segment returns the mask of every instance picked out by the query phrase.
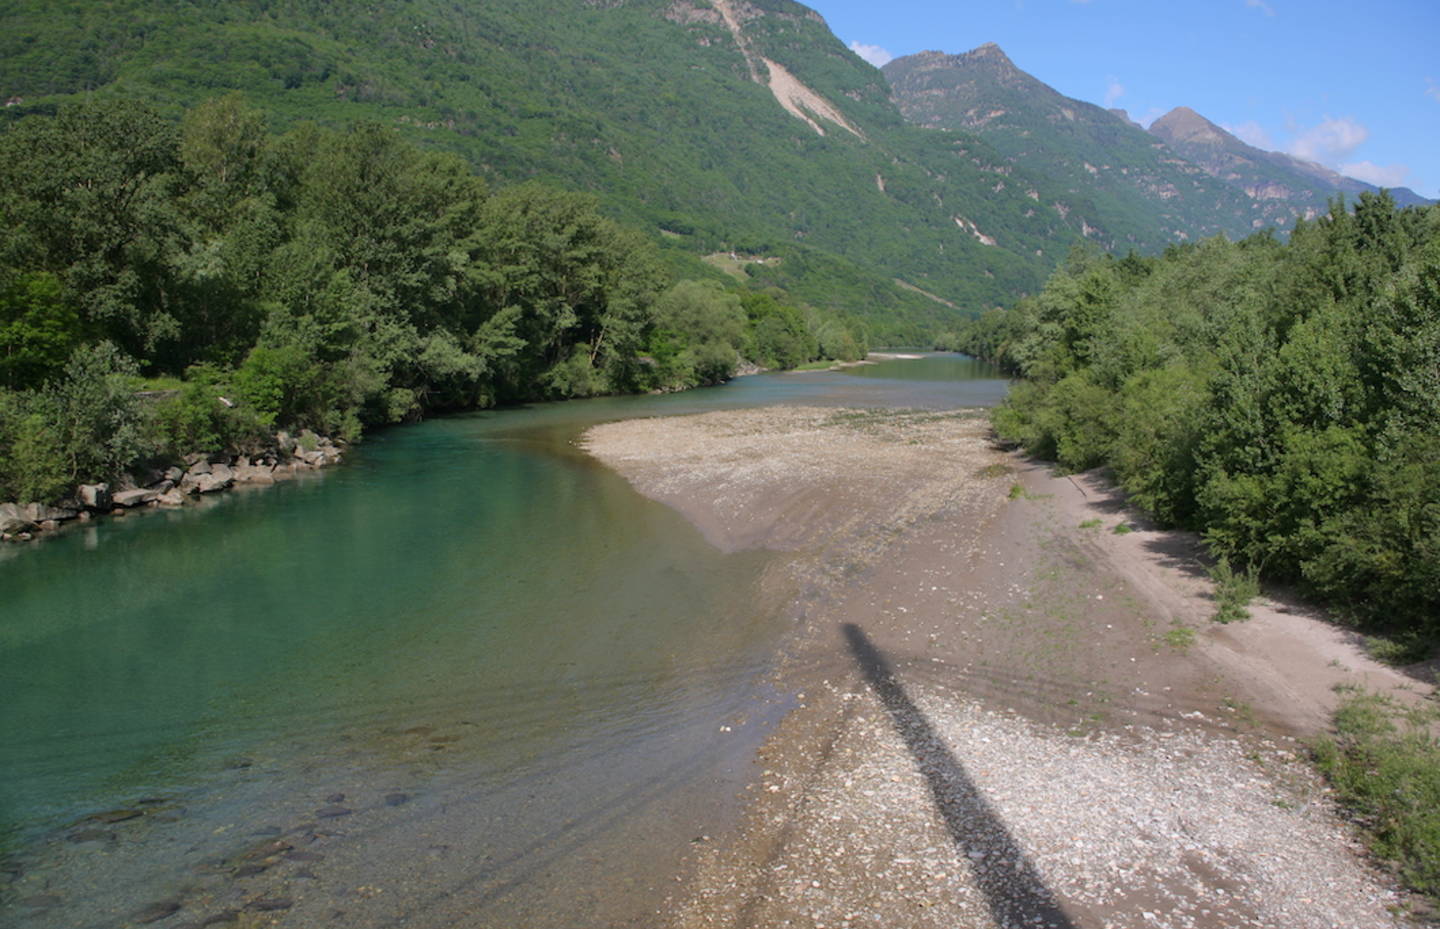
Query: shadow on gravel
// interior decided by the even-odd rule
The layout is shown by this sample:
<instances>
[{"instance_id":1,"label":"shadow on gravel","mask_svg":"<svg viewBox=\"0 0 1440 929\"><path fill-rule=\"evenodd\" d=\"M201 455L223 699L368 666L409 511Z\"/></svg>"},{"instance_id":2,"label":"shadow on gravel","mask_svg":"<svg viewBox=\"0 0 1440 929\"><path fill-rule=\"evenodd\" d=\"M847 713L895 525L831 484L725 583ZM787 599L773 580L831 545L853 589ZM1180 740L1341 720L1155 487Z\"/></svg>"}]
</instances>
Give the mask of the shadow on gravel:
<instances>
[{"instance_id":1,"label":"shadow on gravel","mask_svg":"<svg viewBox=\"0 0 1440 929\"><path fill-rule=\"evenodd\" d=\"M991 807L919 708L912 702L884 658L859 626L845 623L843 630L855 661L885 707L895 727L927 779L933 799L959 852L967 860L998 926L1038 926L1050 929L1071 929L1075 927L996 812Z\"/></svg>"}]
</instances>

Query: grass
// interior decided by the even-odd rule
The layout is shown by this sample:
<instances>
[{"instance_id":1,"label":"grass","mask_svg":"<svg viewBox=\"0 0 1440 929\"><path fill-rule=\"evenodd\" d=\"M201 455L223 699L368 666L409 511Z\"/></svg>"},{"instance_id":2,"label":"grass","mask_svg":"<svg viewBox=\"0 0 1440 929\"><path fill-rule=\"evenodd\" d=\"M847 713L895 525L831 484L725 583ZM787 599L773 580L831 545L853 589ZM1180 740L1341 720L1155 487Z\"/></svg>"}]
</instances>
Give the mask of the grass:
<instances>
[{"instance_id":1,"label":"grass","mask_svg":"<svg viewBox=\"0 0 1440 929\"><path fill-rule=\"evenodd\" d=\"M836 365L836 361L823 359L817 361L809 362L798 365L790 370L797 371L807 371L828 370Z\"/></svg>"},{"instance_id":2,"label":"grass","mask_svg":"<svg viewBox=\"0 0 1440 929\"><path fill-rule=\"evenodd\" d=\"M1018 483L1013 483L1010 488L1008 494L1008 500L1014 500L1026 498L1026 492L1023 486Z\"/></svg>"},{"instance_id":3,"label":"grass","mask_svg":"<svg viewBox=\"0 0 1440 929\"><path fill-rule=\"evenodd\" d=\"M1225 624L1249 619L1251 615L1246 607L1259 593L1258 573L1253 567L1243 572L1236 572L1226 557L1221 557L1214 567L1210 569L1209 575L1214 584L1214 597L1217 607L1212 619L1216 622Z\"/></svg>"},{"instance_id":4,"label":"grass","mask_svg":"<svg viewBox=\"0 0 1440 929\"><path fill-rule=\"evenodd\" d=\"M1195 642L1196 634L1193 628L1183 625L1174 625L1164 634L1164 639L1167 644L1176 649L1182 651L1186 650Z\"/></svg>"},{"instance_id":5,"label":"grass","mask_svg":"<svg viewBox=\"0 0 1440 929\"><path fill-rule=\"evenodd\" d=\"M1098 517L1081 522L1078 528L1085 529L1097 529L1102 525L1102 521Z\"/></svg>"},{"instance_id":6,"label":"grass","mask_svg":"<svg viewBox=\"0 0 1440 929\"><path fill-rule=\"evenodd\" d=\"M1123 535L1128 534L1134 531L1133 527L1123 522L1118 524L1112 529L1112 533L1118 535Z\"/></svg>"},{"instance_id":7,"label":"grass","mask_svg":"<svg viewBox=\"0 0 1440 929\"><path fill-rule=\"evenodd\" d=\"M1334 716L1336 735L1319 740L1313 747L1315 759L1341 800L1371 837L1373 852L1394 864L1406 885L1440 904L1440 745L1432 731L1440 715L1436 707L1407 708L1376 694L1356 693L1345 700Z\"/></svg>"}]
</instances>

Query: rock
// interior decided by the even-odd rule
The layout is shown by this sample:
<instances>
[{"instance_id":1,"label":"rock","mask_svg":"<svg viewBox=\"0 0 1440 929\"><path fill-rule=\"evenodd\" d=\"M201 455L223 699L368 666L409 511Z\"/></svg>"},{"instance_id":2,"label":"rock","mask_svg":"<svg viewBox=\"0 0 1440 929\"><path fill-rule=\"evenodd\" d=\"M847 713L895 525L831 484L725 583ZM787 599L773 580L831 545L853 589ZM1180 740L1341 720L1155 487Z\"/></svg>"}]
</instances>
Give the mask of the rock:
<instances>
[{"instance_id":1,"label":"rock","mask_svg":"<svg viewBox=\"0 0 1440 929\"><path fill-rule=\"evenodd\" d=\"M170 491L176 486L175 482L165 479L151 485L149 489L153 490L162 495Z\"/></svg>"},{"instance_id":2,"label":"rock","mask_svg":"<svg viewBox=\"0 0 1440 929\"><path fill-rule=\"evenodd\" d=\"M337 804L343 802L347 796L343 793L337 792L338 793L333 793L326 797L326 802L330 804Z\"/></svg>"},{"instance_id":3,"label":"rock","mask_svg":"<svg viewBox=\"0 0 1440 929\"><path fill-rule=\"evenodd\" d=\"M394 807L402 805L406 803L411 799L409 795L405 793L397 793L386 794L384 801L387 806Z\"/></svg>"},{"instance_id":4,"label":"rock","mask_svg":"<svg viewBox=\"0 0 1440 929\"><path fill-rule=\"evenodd\" d=\"M59 507L54 507L39 503L31 503L20 507L22 515L26 516L33 522L39 524L47 521L54 522L61 522L76 518L78 514L78 510Z\"/></svg>"},{"instance_id":5,"label":"rock","mask_svg":"<svg viewBox=\"0 0 1440 929\"><path fill-rule=\"evenodd\" d=\"M151 903L137 911L132 918L136 922L142 924L154 923L173 915L181 909L181 904L173 899Z\"/></svg>"},{"instance_id":6,"label":"rock","mask_svg":"<svg viewBox=\"0 0 1440 929\"><path fill-rule=\"evenodd\" d=\"M157 498L157 502L164 506L171 507L179 507L184 505L185 501L185 494L178 489L168 491Z\"/></svg>"},{"instance_id":7,"label":"rock","mask_svg":"<svg viewBox=\"0 0 1440 929\"><path fill-rule=\"evenodd\" d=\"M59 529L60 524L53 520L46 520L39 523L39 528L45 531L55 531Z\"/></svg>"},{"instance_id":8,"label":"rock","mask_svg":"<svg viewBox=\"0 0 1440 929\"><path fill-rule=\"evenodd\" d=\"M236 477L236 472L230 465L223 463L211 463L211 476L225 482L227 486L235 481Z\"/></svg>"},{"instance_id":9,"label":"rock","mask_svg":"<svg viewBox=\"0 0 1440 929\"><path fill-rule=\"evenodd\" d=\"M115 833L102 829L92 828L79 830L67 836L67 841L76 844L91 842L113 842L116 838Z\"/></svg>"},{"instance_id":10,"label":"rock","mask_svg":"<svg viewBox=\"0 0 1440 929\"><path fill-rule=\"evenodd\" d=\"M297 444L295 439L286 431L281 431L276 433L275 439L278 450L283 453L288 455L294 451Z\"/></svg>"},{"instance_id":11,"label":"rock","mask_svg":"<svg viewBox=\"0 0 1440 929\"><path fill-rule=\"evenodd\" d=\"M346 807L336 805L332 805L317 810L315 814L318 818L324 819L329 818L336 818L352 814L354 811Z\"/></svg>"},{"instance_id":12,"label":"rock","mask_svg":"<svg viewBox=\"0 0 1440 929\"><path fill-rule=\"evenodd\" d=\"M239 878L254 876L258 875L268 870L269 865L257 863L251 863L237 867L231 872L234 877Z\"/></svg>"},{"instance_id":13,"label":"rock","mask_svg":"<svg viewBox=\"0 0 1440 929\"><path fill-rule=\"evenodd\" d=\"M234 923L239 919L239 910L227 909L207 917L198 924L199 929L206 929L206 927Z\"/></svg>"},{"instance_id":14,"label":"rock","mask_svg":"<svg viewBox=\"0 0 1440 929\"><path fill-rule=\"evenodd\" d=\"M207 459L212 466L220 464L228 465L233 461L233 457L228 452L218 451L208 455Z\"/></svg>"},{"instance_id":15,"label":"rock","mask_svg":"<svg viewBox=\"0 0 1440 929\"><path fill-rule=\"evenodd\" d=\"M164 479L172 482L172 484L178 484L183 477L185 472L182 468L173 466L164 471Z\"/></svg>"},{"instance_id":16,"label":"rock","mask_svg":"<svg viewBox=\"0 0 1440 929\"><path fill-rule=\"evenodd\" d=\"M259 465L237 465L235 469L235 479L237 483L269 484L274 482L270 468Z\"/></svg>"},{"instance_id":17,"label":"rock","mask_svg":"<svg viewBox=\"0 0 1440 929\"><path fill-rule=\"evenodd\" d=\"M189 466L185 475L194 477L204 474L209 474L211 471L211 464L206 460L202 459Z\"/></svg>"},{"instance_id":18,"label":"rock","mask_svg":"<svg viewBox=\"0 0 1440 929\"><path fill-rule=\"evenodd\" d=\"M286 854L285 858L290 861L297 862L315 862L325 859L323 853L300 850L295 850Z\"/></svg>"},{"instance_id":19,"label":"rock","mask_svg":"<svg viewBox=\"0 0 1440 929\"><path fill-rule=\"evenodd\" d=\"M137 489L118 492L113 495L112 501L115 506L123 508L131 508L144 505L158 499L161 493L150 489Z\"/></svg>"},{"instance_id":20,"label":"rock","mask_svg":"<svg viewBox=\"0 0 1440 929\"><path fill-rule=\"evenodd\" d=\"M0 504L0 533L11 534L23 533L37 528L34 523L25 514L19 504L9 503Z\"/></svg>"},{"instance_id":21,"label":"rock","mask_svg":"<svg viewBox=\"0 0 1440 929\"><path fill-rule=\"evenodd\" d=\"M192 493L206 494L226 490L233 484L233 477L227 477L223 478L214 474L200 474L194 480Z\"/></svg>"},{"instance_id":22,"label":"rock","mask_svg":"<svg viewBox=\"0 0 1440 929\"><path fill-rule=\"evenodd\" d=\"M295 848L292 844L279 839L269 839L252 846L240 855L242 860L256 860L275 857Z\"/></svg>"},{"instance_id":23,"label":"rock","mask_svg":"<svg viewBox=\"0 0 1440 929\"><path fill-rule=\"evenodd\" d=\"M259 898L251 901L246 907L250 909L263 912L270 912L290 909L293 905L293 901L289 898L283 897L272 897L268 898Z\"/></svg>"},{"instance_id":24,"label":"rock","mask_svg":"<svg viewBox=\"0 0 1440 929\"><path fill-rule=\"evenodd\" d=\"M79 502L86 508L93 510L103 510L110 507L110 489L108 484L100 483L99 484L81 485L78 489Z\"/></svg>"},{"instance_id":25,"label":"rock","mask_svg":"<svg viewBox=\"0 0 1440 929\"><path fill-rule=\"evenodd\" d=\"M92 814L85 817L81 822L95 822L105 824L115 824L135 819L144 815L144 811L132 809L118 809Z\"/></svg>"}]
</instances>

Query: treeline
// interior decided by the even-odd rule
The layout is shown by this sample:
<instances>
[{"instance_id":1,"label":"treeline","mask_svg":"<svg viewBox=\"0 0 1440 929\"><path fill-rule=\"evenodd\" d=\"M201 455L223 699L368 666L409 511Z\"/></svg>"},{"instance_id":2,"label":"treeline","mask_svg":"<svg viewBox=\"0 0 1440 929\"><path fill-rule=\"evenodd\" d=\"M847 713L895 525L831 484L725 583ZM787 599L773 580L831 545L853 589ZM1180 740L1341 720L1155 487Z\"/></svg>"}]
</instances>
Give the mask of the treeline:
<instances>
[{"instance_id":1,"label":"treeline","mask_svg":"<svg viewBox=\"0 0 1440 929\"><path fill-rule=\"evenodd\" d=\"M1107 464L1135 500L1166 523L1201 530L1213 553L1274 578L1296 581L1359 618L1400 632L1420 649L1440 631L1440 208L1397 210L1389 196L1364 194L1350 211L1336 202L1325 216L1297 225L1287 245L1266 234L1235 243L1220 238L1168 249L1162 257L1118 259L1077 251L1037 295L1008 310L988 313L956 336L956 346L1025 377L993 419L999 433L1075 471Z\"/></svg>"},{"instance_id":2,"label":"treeline","mask_svg":"<svg viewBox=\"0 0 1440 929\"><path fill-rule=\"evenodd\" d=\"M726 380L744 360L768 367L790 367L823 357L854 359L867 351L864 327L827 312L790 304L780 292L731 291L712 281L671 281L650 239L601 215L594 197L529 184L493 192L458 156L421 151L375 123L333 131L306 125L275 137L260 114L234 94L196 106L178 125L137 104L112 100L73 105L52 116L27 116L0 134L0 499L50 501L67 494L79 481L106 479L145 461L254 443L282 426L354 440L369 426L500 403L691 387Z\"/></svg>"}]
</instances>

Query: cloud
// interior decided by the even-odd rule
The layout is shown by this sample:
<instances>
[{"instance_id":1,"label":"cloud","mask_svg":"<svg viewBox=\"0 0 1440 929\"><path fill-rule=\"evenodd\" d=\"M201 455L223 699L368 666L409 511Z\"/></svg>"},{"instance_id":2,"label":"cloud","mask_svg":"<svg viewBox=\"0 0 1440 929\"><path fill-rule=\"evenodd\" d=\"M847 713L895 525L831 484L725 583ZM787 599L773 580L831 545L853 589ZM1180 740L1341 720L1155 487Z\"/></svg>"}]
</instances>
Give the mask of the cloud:
<instances>
[{"instance_id":1,"label":"cloud","mask_svg":"<svg viewBox=\"0 0 1440 929\"><path fill-rule=\"evenodd\" d=\"M1223 128L1251 146L1267 151L1274 150L1275 146L1273 141L1267 131L1257 121L1251 120L1240 124L1234 125L1225 124Z\"/></svg>"},{"instance_id":2,"label":"cloud","mask_svg":"<svg viewBox=\"0 0 1440 929\"><path fill-rule=\"evenodd\" d=\"M1440 85L1432 78L1427 78L1427 84L1426 95L1440 102Z\"/></svg>"},{"instance_id":3,"label":"cloud","mask_svg":"<svg viewBox=\"0 0 1440 929\"><path fill-rule=\"evenodd\" d=\"M849 45L850 50L875 67L881 67L893 60L895 56L881 46L861 43L857 41L851 41Z\"/></svg>"},{"instance_id":4,"label":"cloud","mask_svg":"<svg viewBox=\"0 0 1440 929\"><path fill-rule=\"evenodd\" d=\"M1325 163L1339 161L1348 156L1368 138L1370 130L1350 117L1334 119L1327 116L1320 124L1303 132L1291 142L1288 150L1291 155L1309 161Z\"/></svg>"},{"instance_id":5,"label":"cloud","mask_svg":"<svg viewBox=\"0 0 1440 929\"><path fill-rule=\"evenodd\" d=\"M1108 108L1114 107L1116 103L1126 92L1123 84L1114 76L1107 77L1107 88L1104 97L1104 105Z\"/></svg>"},{"instance_id":6,"label":"cloud","mask_svg":"<svg viewBox=\"0 0 1440 929\"><path fill-rule=\"evenodd\" d=\"M1394 164L1386 166L1377 165L1369 161L1343 164L1339 169L1341 174L1381 187L1391 188L1404 186L1411 170L1403 164Z\"/></svg>"},{"instance_id":7,"label":"cloud","mask_svg":"<svg viewBox=\"0 0 1440 929\"><path fill-rule=\"evenodd\" d=\"M1273 7L1265 0L1245 0L1246 7L1259 10L1264 13L1267 17L1274 17L1276 13Z\"/></svg>"}]
</instances>

